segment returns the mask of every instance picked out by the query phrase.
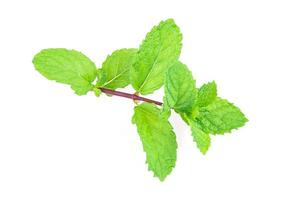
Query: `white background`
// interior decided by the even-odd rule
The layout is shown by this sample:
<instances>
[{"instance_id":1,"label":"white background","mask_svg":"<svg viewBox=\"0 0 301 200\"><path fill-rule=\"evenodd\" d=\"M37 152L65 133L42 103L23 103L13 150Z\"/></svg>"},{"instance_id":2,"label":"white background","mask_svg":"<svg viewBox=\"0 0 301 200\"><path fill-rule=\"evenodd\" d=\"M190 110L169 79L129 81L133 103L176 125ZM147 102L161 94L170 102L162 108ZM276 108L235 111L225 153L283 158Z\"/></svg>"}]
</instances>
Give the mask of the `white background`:
<instances>
[{"instance_id":1,"label":"white background","mask_svg":"<svg viewBox=\"0 0 301 200\"><path fill-rule=\"evenodd\" d=\"M233 200L264 199L301 199L301 149L300 110L301 24L300 1L284 0L269 0L171 1L125 1L96 1L28 0L24 1L2 0L0 6L0 200L29 200L124 199L229 199ZM82 97L76 96L68 86L49 81L36 72L31 62L34 55L43 48L60 47L80 50L92 59L99 67L109 53L119 48L130 47L138 47L147 32L160 21L172 17L180 27L184 37L181 60L189 66L197 80L198 85L214 79L218 85L219 95L230 100L240 107L250 120L245 127L224 136L213 137L212 145L206 156L201 155L192 139L189 128L173 113L171 120L176 132L178 144L178 158L176 166L171 175L162 183L148 172L145 163L145 155L135 127L131 123L134 102L123 98L102 96L98 99L92 94ZM160 100L163 91L160 91L150 97ZM129 86L125 91L134 92Z\"/></svg>"}]
</instances>

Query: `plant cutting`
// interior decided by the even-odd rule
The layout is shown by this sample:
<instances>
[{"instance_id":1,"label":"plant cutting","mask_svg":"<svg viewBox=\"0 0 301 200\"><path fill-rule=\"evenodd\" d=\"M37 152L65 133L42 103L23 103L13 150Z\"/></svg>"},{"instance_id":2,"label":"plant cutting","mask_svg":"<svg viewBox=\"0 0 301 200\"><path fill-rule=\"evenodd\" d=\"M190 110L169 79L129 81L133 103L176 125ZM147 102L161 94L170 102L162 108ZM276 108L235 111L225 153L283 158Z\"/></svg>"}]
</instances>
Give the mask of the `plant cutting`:
<instances>
[{"instance_id":1,"label":"plant cutting","mask_svg":"<svg viewBox=\"0 0 301 200\"><path fill-rule=\"evenodd\" d=\"M175 132L169 121L172 110L180 116L190 128L192 137L201 153L205 154L208 150L211 142L210 137L217 134L221 135L243 126L248 120L238 107L217 95L217 87L214 81L204 84L200 87L196 86L195 80L187 66L179 60L182 44L182 35L179 28L172 19L168 19L153 27L142 42L139 48L126 48L117 50L107 57L99 69L89 58L79 51L60 48L45 49L36 54L33 59L34 68L48 79L70 85L77 95L84 95L92 91L98 98L102 93L111 96L119 96L134 100L134 112L131 122L136 125L146 156L146 161L149 169L162 181L169 175L175 166L177 155L177 145ZM162 102L143 97L156 91L164 86L164 96ZM116 90L128 86L131 85L135 92L129 93Z\"/></svg>"}]
</instances>

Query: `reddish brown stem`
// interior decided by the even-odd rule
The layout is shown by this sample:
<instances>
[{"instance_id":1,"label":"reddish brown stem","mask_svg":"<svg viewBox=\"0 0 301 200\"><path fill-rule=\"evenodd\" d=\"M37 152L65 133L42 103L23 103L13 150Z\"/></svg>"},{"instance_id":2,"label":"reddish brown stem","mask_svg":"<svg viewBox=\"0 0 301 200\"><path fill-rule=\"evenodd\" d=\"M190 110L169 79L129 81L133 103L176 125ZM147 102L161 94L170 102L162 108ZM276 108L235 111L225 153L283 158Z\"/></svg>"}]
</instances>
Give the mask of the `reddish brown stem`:
<instances>
[{"instance_id":1,"label":"reddish brown stem","mask_svg":"<svg viewBox=\"0 0 301 200\"><path fill-rule=\"evenodd\" d=\"M157 101L142 97L135 94L131 94L119 91L109 89L100 87L98 88L104 93L112 95L117 96L128 98L134 100L142 101L150 103L153 103L160 106L164 103Z\"/></svg>"}]
</instances>

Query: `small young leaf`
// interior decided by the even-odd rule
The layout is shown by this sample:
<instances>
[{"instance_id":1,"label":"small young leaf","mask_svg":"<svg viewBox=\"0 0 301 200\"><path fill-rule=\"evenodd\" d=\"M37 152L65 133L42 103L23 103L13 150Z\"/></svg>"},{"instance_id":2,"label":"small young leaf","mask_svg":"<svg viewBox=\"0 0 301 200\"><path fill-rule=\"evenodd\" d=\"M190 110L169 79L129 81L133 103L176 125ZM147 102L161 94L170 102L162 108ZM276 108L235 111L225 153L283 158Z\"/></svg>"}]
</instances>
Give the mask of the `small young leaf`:
<instances>
[{"instance_id":1,"label":"small young leaf","mask_svg":"<svg viewBox=\"0 0 301 200\"><path fill-rule=\"evenodd\" d=\"M166 74L164 86L165 96L167 105L172 108L177 112L181 112L182 113L187 112L191 112L192 108L194 105L196 100L197 94L197 90L195 85L195 81L192 76L192 74L187 67L183 64L179 62L177 62L171 67L170 67Z\"/></svg>"},{"instance_id":2,"label":"small young leaf","mask_svg":"<svg viewBox=\"0 0 301 200\"><path fill-rule=\"evenodd\" d=\"M118 88L122 88L127 86L130 82L129 75L129 70L135 60L137 52L137 49L122 49L115 51L110 55L107 58L102 65L102 67L98 72L98 80L96 85L99 86L114 90Z\"/></svg>"},{"instance_id":3,"label":"small young leaf","mask_svg":"<svg viewBox=\"0 0 301 200\"><path fill-rule=\"evenodd\" d=\"M198 95L198 106L202 107L205 106L209 105L210 103L214 101L217 96L217 89L216 84L214 81L203 85L199 90Z\"/></svg>"},{"instance_id":4,"label":"small young leaf","mask_svg":"<svg viewBox=\"0 0 301 200\"><path fill-rule=\"evenodd\" d=\"M226 100L217 97L214 101L205 107L201 107L199 108L199 112L197 117L196 120L203 131L207 133L218 134L223 134L227 132L231 132L232 129L236 129L243 126L248 120L240 110L239 108L230 103Z\"/></svg>"},{"instance_id":5,"label":"small young leaf","mask_svg":"<svg viewBox=\"0 0 301 200\"><path fill-rule=\"evenodd\" d=\"M61 48L55 49L47 49L43 50L34 57L33 63L37 71L38 71L49 80L54 80L61 83L70 84L75 93L82 96L93 89L92 83L96 77L96 68L94 63L90 59L80 52L73 50L69 50Z\"/></svg>"},{"instance_id":6,"label":"small young leaf","mask_svg":"<svg viewBox=\"0 0 301 200\"><path fill-rule=\"evenodd\" d=\"M135 107L134 111L135 111L132 121L137 127L138 132L143 145L143 148L146 153L146 157L149 168L149 170L153 171L155 176L159 178L162 182L166 177L171 172L175 165L176 159L176 151L177 147L176 138L171 125L165 117L161 116L160 111L155 105L148 103L143 103Z\"/></svg>"},{"instance_id":7,"label":"small young leaf","mask_svg":"<svg viewBox=\"0 0 301 200\"><path fill-rule=\"evenodd\" d=\"M167 101L166 103L166 98L164 95L163 100L163 104L161 110L161 116L162 116L167 119L170 117L171 113L171 108L169 107Z\"/></svg>"},{"instance_id":8,"label":"small young leaf","mask_svg":"<svg viewBox=\"0 0 301 200\"><path fill-rule=\"evenodd\" d=\"M192 133L193 138L197 145L197 146L202 153L205 154L208 150L210 146L211 141L210 136L209 134L202 131L201 127L199 127L199 124L194 121L190 121L190 125Z\"/></svg>"},{"instance_id":9,"label":"small young leaf","mask_svg":"<svg viewBox=\"0 0 301 200\"><path fill-rule=\"evenodd\" d=\"M138 52L137 59L132 68L130 73L131 79L131 84L138 93L145 94L143 95L152 93L163 85L165 72L179 57L182 45L181 43L182 39L182 36L178 27L171 18L165 21L162 21L159 25L154 27L147 35L145 39L141 45Z\"/></svg>"},{"instance_id":10,"label":"small young leaf","mask_svg":"<svg viewBox=\"0 0 301 200\"><path fill-rule=\"evenodd\" d=\"M102 93L100 89L96 87L95 88L94 86L93 91L96 97L99 97L101 94Z\"/></svg>"}]
</instances>

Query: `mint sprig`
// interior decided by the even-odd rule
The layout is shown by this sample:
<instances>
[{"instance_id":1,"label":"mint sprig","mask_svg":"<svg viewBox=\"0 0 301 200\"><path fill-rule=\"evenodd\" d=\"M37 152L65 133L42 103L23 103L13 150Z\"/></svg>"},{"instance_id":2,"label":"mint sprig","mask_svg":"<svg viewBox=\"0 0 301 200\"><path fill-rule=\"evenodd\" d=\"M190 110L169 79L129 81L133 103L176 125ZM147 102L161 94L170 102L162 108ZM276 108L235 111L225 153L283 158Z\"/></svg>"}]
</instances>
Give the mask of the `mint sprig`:
<instances>
[{"instance_id":1,"label":"mint sprig","mask_svg":"<svg viewBox=\"0 0 301 200\"><path fill-rule=\"evenodd\" d=\"M34 56L33 63L37 71L48 79L70 85L77 95L84 95L90 91L94 92L96 96L100 96L104 93L110 96L118 96L132 99L136 103L132 123L136 125L144 149L149 170L153 171L155 176L162 181L170 174L175 165L177 156L176 152L177 148L176 136L171 125L168 120L172 110L179 114L191 130L192 137L200 151L205 155L211 144L211 135L229 133L233 130L243 126L248 120L238 107L217 95L217 89L215 81L208 83L198 88L191 72L185 64L179 61L182 44L182 35L179 28L171 18L161 22L150 31L138 49L133 48L117 50L107 57L101 67L97 69L95 64L86 56L79 51L60 48L45 49ZM150 94L164 86L164 92L163 103L140 96ZM130 85L135 89L134 94L115 90L118 88L123 88Z\"/></svg>"}]
</instances>

